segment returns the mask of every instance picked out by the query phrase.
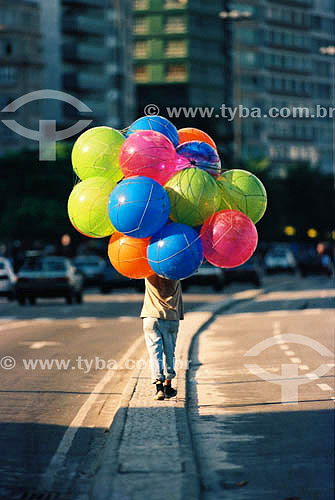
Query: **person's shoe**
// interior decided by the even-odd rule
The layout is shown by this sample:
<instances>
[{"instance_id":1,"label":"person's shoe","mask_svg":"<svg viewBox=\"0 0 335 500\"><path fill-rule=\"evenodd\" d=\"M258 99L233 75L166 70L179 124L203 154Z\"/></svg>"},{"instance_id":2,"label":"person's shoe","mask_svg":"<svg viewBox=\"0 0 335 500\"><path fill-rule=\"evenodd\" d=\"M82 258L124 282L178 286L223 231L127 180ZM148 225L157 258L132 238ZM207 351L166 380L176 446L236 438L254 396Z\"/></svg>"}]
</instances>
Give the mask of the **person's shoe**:
<instances>
[{"instance_id":1,"label":"person's shoe","mask_svg":"<svg viewBox=\"0 0 335 500\"><path fill-rule=\"evenodd\" d=\"M162 384L161 382L156 384L156 393L154 397L155 400L164 400L165 398L163 383Z\"/></svg>"},{"instance_id":2,"label":"person's shoe","mask_svg":"<svg viewBox=\"0 0 335 500\"><path fill-rule=\"evenodd\" d=\"M177 390L172 387L170 383L164 385L164 390L165 396L169 398L174 397L177 395Z\"/></svg>"}]
</instances>

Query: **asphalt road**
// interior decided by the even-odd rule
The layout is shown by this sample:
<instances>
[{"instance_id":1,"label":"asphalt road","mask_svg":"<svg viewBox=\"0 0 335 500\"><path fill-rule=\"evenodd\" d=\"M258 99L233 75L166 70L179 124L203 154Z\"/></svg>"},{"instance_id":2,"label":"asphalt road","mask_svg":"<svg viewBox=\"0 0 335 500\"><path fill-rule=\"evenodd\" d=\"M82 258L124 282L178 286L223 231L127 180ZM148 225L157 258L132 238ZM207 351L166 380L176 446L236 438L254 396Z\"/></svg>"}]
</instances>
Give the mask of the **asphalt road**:
<instances>
[{"instance_id":1,"label":"asphalt road","mask_svg":"<svg viewBox=\"0 0 335 500\"><path fill-rule=\"evenodd\" d=\"M107 437L106 430L109 426L123 390L137 359L147 359L143 339L141 322L139 318L143 296L131 290L107 295L101 295L90 289L86 294L84 304L67 306L62 299L40 299L35 306L20 306L15 302L9 303L4 299L0 301L0 450L0 498L21 498L24 494L29 495L37 485L40 491L64 492L73 487L74 478L79 478L77 494L87 489L98 457ZM193 293L185 294L185 310L188 311L220 299L210 288L197 290L193 288ZM48 365L39 364L49 360L53 363ZM66 364L57 366L55 361ZM23 363L32 363L29 368Z\"/></svg>"},{"instance_id":2,"label":"asphalt road","mask_svg":"<svg viewBox=\"0 0 335 500\"><path fill-rule=\"evenodd\" d=\"M41 300L34 306L21 307L14 303L0 302L0 362L3 366L0 370L0 499L19 499L35 490L61 493L61 499L66 498L62 493L71 489L78 499L80 494L87 490L97 460L107 438L106 429L110 423L125 385L137 360L146 358L139 317L143 296L132 292L115 293L105 296L93 292L86 294L84 304L68 306L61 300ZM211 289L192 289L184 296L186 312L196 308L205 308L209 304L245 287L233 284L222 295L214 294ZM260 301L256 307L276 308L276 304L271 302L259 306ZM49 359L53 364L43 368L41 364ZM57 366L55 360L69 364ZM283 279L275 276L274 283ZM14 359L16 364L13 369L10 365ZM26 362L33 364L27 368Z\"/></svg>"},{"instance_id":3,"label":"asphalt road","mask_svg":"<svg viewBox=\"0 0 335 500\"><path fill-rule=\"evenodd\" d=\"M328 278L314 277L297 280L280 290L262 294L254 300L236 305L216 317L207 330L202 333L194 344L190 385L190 418L201 478L204 500L273 500L334 500L334 440L335 358L334 313L335 293L333 282ZM325 365L321 373L319 366Z\"/></svg>"}]
</instances>

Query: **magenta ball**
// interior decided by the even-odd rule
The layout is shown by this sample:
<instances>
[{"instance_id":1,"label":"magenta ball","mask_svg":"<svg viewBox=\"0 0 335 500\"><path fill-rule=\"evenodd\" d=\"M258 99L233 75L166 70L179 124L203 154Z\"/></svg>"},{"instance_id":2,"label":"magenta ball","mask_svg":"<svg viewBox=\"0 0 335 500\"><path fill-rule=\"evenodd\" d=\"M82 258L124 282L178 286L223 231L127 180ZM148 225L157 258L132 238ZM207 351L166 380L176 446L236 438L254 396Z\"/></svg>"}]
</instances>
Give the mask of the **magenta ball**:
<instances>
[{"instance_id":1,"label":"magenta ball","mask_svg":"<svg viewBox=\"0 0 335 500\"><path fill-rule=\"evenodd\" d=\"M234 210L221 210L206 220L202 227L200 234L204 249L204 254L207 260L214 265L223 268L232 268L241 265L251 257L257 246L258 240L258 236L256 228L250 218L241 212Z\"/></svg>"},{"instance_id":2,"label":"magenta ball","mask_svg":"<svg viewBox=\"0 0 335 500\"><path fill-rule=\"evenodd\" d=\"M161 184L165 184L174 174L176 170L176 152L173 143L164 135L155 131L150 130L148 131L139 131L131 134L124 142L121 147L119 155L119 163L122 171L125 177L136 176L145 176L153 179Z\"/></svg>"}]
</instances>

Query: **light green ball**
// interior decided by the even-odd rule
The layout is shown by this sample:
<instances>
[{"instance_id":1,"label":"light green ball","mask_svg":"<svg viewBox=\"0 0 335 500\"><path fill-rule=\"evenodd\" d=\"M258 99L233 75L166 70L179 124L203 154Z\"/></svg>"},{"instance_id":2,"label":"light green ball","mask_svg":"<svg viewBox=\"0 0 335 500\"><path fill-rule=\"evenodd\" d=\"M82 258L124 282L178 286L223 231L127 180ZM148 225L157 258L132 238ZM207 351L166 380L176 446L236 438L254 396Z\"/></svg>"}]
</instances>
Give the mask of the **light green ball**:
<instances>
[{"instance_id":1,"label":"light green ball","mask_svg":"<svg viewBox=\"0 0 335 500\"><path fill-rule=\"evenodd\" d=\"M265 213L267 205L267 195L263 184L255 175L247 171L238 169L234 169L226 172L216 181L221 191L221 197L220 210L226 209L237 210L246 214L255 224L259 221Z\"/></svg>"},{"instance_id":2,"label":"light green ball","mask_svg":"<svg viewBox=\"0 0 335 500\"><path fill-rule=\"evenodd\" d=\"M78 183L73 189L68 200L68 214L71 222L77 230L87 236L95 238L100 238L110 236L115 230L110 220L108 212L108 203L110 194L116 183L101 177L93 177Z\"/></svg>"},{"instance_id":3,"label":"light green ball","mask_svg":"<svg viewBox=\"0 0 335 500\"><path fill-rule=\"evenodd\" d=\"M209 217L218 210L220 202L220 192L214 178L205 171L198 168L186 168L175 175L165 184L165 188L169 196L171 207L170 217L173 221L186 224L195 227L200 225Z\"/></svg>"},{"instance_id":4,"label":"light green ball","mask_svg":"<svg viewBox=\"0 0 335 500\"><path fill-rule=\"evenodd\" d=\"M84 132L77 140L74 145L72 152L72 162L73 168L78 177L82 180L97 176L109 179L116 182L122 179L123 175L119 165L119 153L121 146L126 138L118 131L110 127L102 126L90 129Z\"/></svg>"}]
</instances>

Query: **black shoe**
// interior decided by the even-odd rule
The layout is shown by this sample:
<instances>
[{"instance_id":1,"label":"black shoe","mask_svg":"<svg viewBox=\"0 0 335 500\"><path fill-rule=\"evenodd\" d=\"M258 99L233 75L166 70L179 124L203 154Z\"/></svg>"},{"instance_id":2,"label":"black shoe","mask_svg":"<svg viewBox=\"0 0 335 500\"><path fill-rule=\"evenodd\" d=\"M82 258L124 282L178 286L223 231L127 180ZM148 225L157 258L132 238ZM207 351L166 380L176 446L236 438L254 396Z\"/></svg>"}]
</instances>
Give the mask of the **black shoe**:
<instances>
[{"instance_id":1,"label":"black shoe","mask_svg":"<svg viewBox=\"0 0 335 500\"><path fill-rule=\"evenodd\" d=\"M155 400L164 400L165 398L163 383L162 384L161 382L156 384L156 393L154 397Z\"/></svg>"},{"instance_id":2,"label":"black shoe","mask_svg":"<svg viewBox=\"0 0 335 500\"><path fill-rule=\"evenodd\" d=\"M164 385L164 390L165 396L169 398L174 397L177 395L177 390L175 389L169 384L170 385Z\"/></svg>"}]
</instances>

